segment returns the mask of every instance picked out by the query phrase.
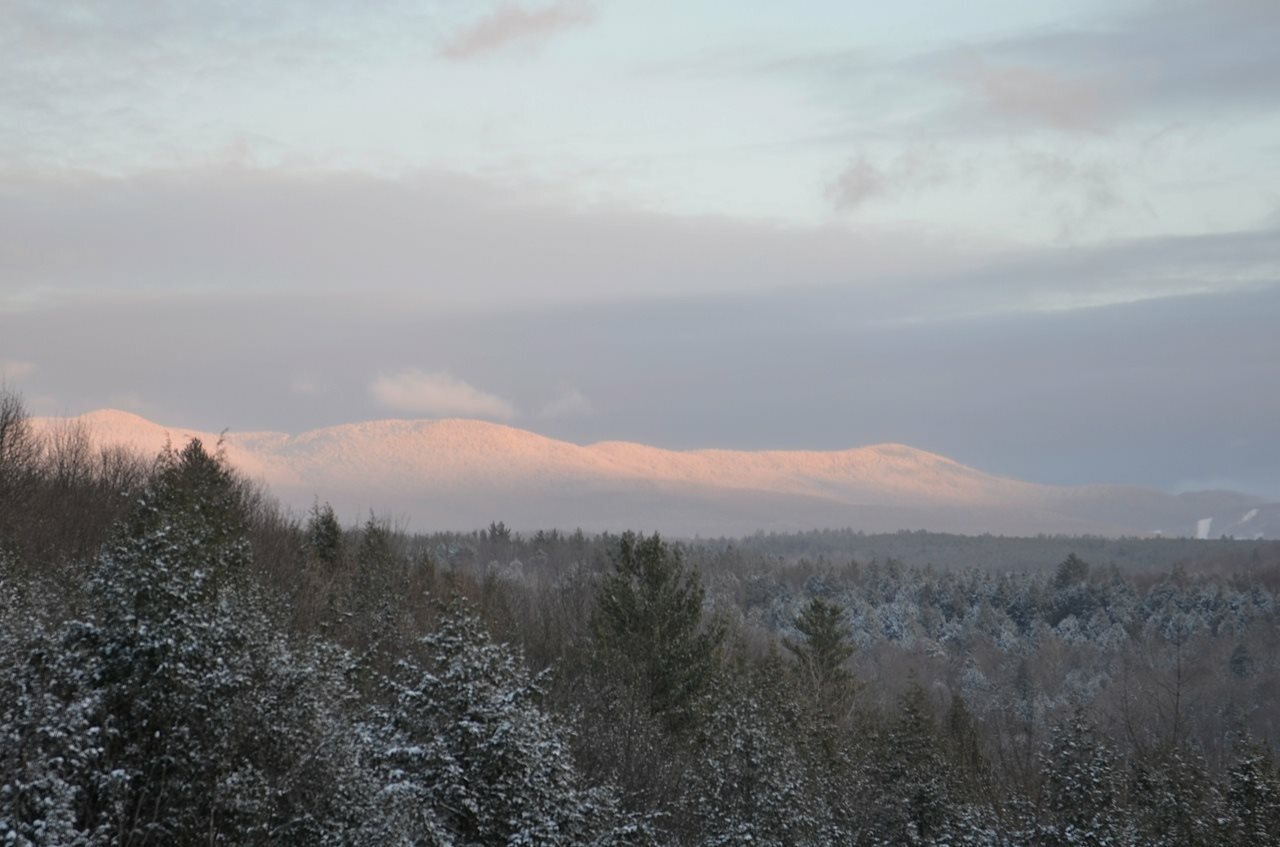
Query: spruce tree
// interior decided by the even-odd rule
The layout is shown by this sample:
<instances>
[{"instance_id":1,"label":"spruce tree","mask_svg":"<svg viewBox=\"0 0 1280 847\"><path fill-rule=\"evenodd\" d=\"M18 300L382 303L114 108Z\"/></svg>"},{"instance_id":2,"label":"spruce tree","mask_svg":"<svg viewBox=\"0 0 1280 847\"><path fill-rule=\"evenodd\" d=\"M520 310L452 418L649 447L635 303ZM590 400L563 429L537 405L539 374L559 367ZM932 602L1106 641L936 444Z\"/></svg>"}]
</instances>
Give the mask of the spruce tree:
<instances>
[{"instance_id":1,"label":"spruce tree","mask_svg":"<svg viewBox=\"0 0 1280 847\"><path fill-rule=\"evenodd\" d=\"M592 622L597 661L635 687L653 716L661 720L671 732L680 732L695 723L702 697L708 692L720 659L725 630L719 622L704 620L703 608L704 590L698 575L685 567L680 550L663 542L656 533L648 538L630 533L623 534L612 558L613 570L600 586Z\"/></svg>"},{"instance_id":2,"label":"spruce tree","mask_svg":"<svg viewBox=\"0 0 1280 847\"><path fill-rule=\"evenodd\" d=\"M848 709L854 692L854 679L844 665L854 651L848 627L843 621L843 611L839 606L815 596L797 617L794 625L803 638L798 641L787 639L782 643L796 658L796 672L803 686L828 718L837 718Z\"/></svg>"},{"instance_id":3,"label":"spruce tree","mask_svg":"<svg viewBox=\"0 0 1280 847\"><path fill-rule=\"evenodd\" d=\"M583 787L570 755L568 731L540 706L542 678L529 675L516 652L490 641L477 618L457 600L446 611L437 630L421 638L422 661L404 660L388 681L393 705L384 717L386 793L396 798L396 806L413 811L399 836L404 842L448 845L519 844L555 846L648 844L649 826L622 813L610 789Z\"/></svg>"},{"instance_id":4,"label":"spruce tree","mask_svg":"<svg viewBox=\"0 0 1280 847\"><path fill-rule=\"evenodd\" d=\"M307 546L312 555L329 571L333 571L341 561L344 553L343 531L332 506L327 502L322 504L317 500L313 505L308 515L306 534Z\"/></svg>"},{"instance_id":5,"label":"spruce tree","mask_svg":"<svg viewBox=\"0 0 1280 847\"><path fill-rule=\"evenodd\" d=\"M1102 847L1133 842L1134 835L1123 816L1122 787L1113 750L1082 711L1078 710L1069 720L1055 728L1050 748L1041 760L1045 779L1041 797L1041 822L1036 832L1036 843L1051 847L1082 845L1086 847Z\"/></svg>"}]
</instances>

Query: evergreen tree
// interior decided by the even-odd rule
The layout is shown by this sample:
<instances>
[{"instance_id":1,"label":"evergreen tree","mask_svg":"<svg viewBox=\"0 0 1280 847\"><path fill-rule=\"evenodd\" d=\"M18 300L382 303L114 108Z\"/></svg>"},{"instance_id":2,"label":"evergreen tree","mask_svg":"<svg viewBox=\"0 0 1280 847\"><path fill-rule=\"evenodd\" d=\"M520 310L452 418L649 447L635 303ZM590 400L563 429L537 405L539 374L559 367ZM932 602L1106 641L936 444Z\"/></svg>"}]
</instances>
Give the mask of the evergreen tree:
<instances>
[{"instance_id":1,"label":"evergreen tree","mask_svg":"<svg viewBox=\"0 0 1280 847\"><path fill-rule=\"evenodd\" d=\"M693 821L691 837L698 845L808 845L829 842L836 830L835 817L826 806L826 791L816 771L827 763L805 760L800 712L791 707L792 696L779 663L769 663L755 671L744 664L722 675L710 714L700 728L694 768L684 784L683 807Z\"/></svg>"},{"instance_id":2,"label":"evergreen tree","mask_svg":"<svg viewBox=\"0 0 1280 847\"><path fill-rule=\"evenodd\" d=\"M652 715L662 721L671 732L680 732L694 724L702 699L712 682L720 660L725 631L720 622L703 620L704 589L697 574L685 568L680 550L663 542L656 533L647 538L626 532L612 558L613 569L600 586L592 622L597 661L637 690Z\"/></svg>"},{"instance_id":3,"label":"evergreen tree","mask_svg":"<svg viewBox=\"0 0 1280 847\"><path fill-rule=\"evenodd\" d=\"M1036 843L1051 847L1082 845L1089 847L1109 847L1113 845L1133 843L1134 837L1122 813L1121 783L1115 766L1115 754L1083 712L1077 711L1068 721L1055 728L1050 748L1042 761L1045 782L1042 789L1041 804L1042 820L1036 831Z\"/></svg>"},{"instance_id":4,"label":"evergreen tree","mask_svg":"<svg viewBox=\"0 0 1280 847\"><path fill-rule=\"evenodd\" d=\"M397 589L402 585L405 577L405 562L397 547L396 541L386 523L370 514L361 531L359 544L355 553L355 563L350 592L350 615L348 620L355 643L375 654L383 654L395 636L398 615L397 602L399 598Z\"/></svg>"},{"instance_id":5,"label":"evergreen tree","mask_svg":"<svg viewBox=\"0 0 1280 847\"><path fill-rule=\"evenodd\" d=\"M297 656L267 617L252 579L241 487L223 464L194 441L179 453L162 454L152 481L95 564L92 579L95 601L89 618L63 626L56 639L45 639L19 674L25 695L3 716L4 734L19 749L42 751L20 779L6 819L15 831L39 832L53 822L69 836L32 841L53 844L315 844L355 831L369 815L372 781L362 771L358 737L342 731L343 678L315 655ZM31 784L43 785L44 807L23 801ZM56 724L41 718L62 710Z\"/></svg>"},{"instance_id":6,"label":"evergreen tree","mask_svg":"<svg viewBox=\"0 0 1280 847\"><path fill-rule=\"evenodd\" d=\"M946 717L945 730L949 758L954 764L958 783L970 800L988 796L991 785L989 765L981 749L978 727L962 695L957 691L952 694L951 704Z\"/></svg>"},{"instance_id":7,"label":"evergreen tree","mask_svg":"<svg viewBox=\"0 0 1280 847\"><path fill-rule=\"evenodd\" d=\"M445 844L616 845L647 843L649 827L620 813L616 799L609 790L582 788L569 752L567 731L536 703L542 695L539 678L531 678L514 652L490 642L477 619L457 602L446 613L438 630L421 638L426 664L403 661L390 685L395 703L386 717L388 792L399 806L417 810L403 836L411 843Z\"/></svg>"},{"instance_id":8,"label":"evergreen tree","mask_svg":"<svg viewBox=\"0 0 1280 847\"><path fill-rule=\"evenodd\" d=\"M312 555L330 571L335 570L343 558L344 550L343 530L331 505L327 502L321 504L317 499L308 515L306 534L307 546Z\"/></svg>"},{"instance_id":9,"label":"evergreen tree","mask_svg":"<svg viewBox=\"0 0 1280 847\"><path fill-rule=\"evenodd\" d=\"M1235 761L1228 774L1227 800L1230 817L1230 845L1257 845L1263 847L1280 844L1280 778L1269 748L1245 737L1237 746Z\"/></svg>"},{"instance_id":10,"label":"evergreen tree","mask_svg":"<svg viewBox=\"0 0 1280 847\"><path fill-rule=\"evenodd\" d=\"M103 775L103 744L98 717L102 698L76 650L67 651L57 633L47 631L38 618L23 620L19 626L14 614L31 613L0 573L0 686L0 844L100 845L110 843L110 819L91 808L94 792L110 793L117 785Z\"/></svg>"},{"instance_id":11,"label":"evergreen tree","mask_svg":"<svg viewBox=\"0 0 1280 847\"><path fill-rule=\"evenodd\" d=\"M933 720L925 691L918 683L913 683L899 700L896 720L876 741L862 787L868 808L860 844L908 844L965 843L973 828L956 801L953 777L944 754L944 743Z\"/></svg>"},{"instance_id":12,"label":"evergreen tree","mask_svg":"<svg viewBox=\"0 0 1280 847\"><path fill-rule=\"evenodd\" d=\"M1210 778L1202 759L1188 749L1166 748L1148 754L1134 763L1129 798L1145 842L1155 847L1214 847L1225 842L1225 834L1222 825L1226 812L1221 794Z\"/></svg>"},{"instance_id":13,"label":"evergreen tree","mask_svg":"<svg viewBox=\"0 0 1280 847\"><path fill-rule=\"evenodd\" d=\"M844 664L854 652L848 627L843 621L843 612L841 607L815 596L795 620L795 627L804 638L800 641L784 640L784 645L796 658L796 671L804 687L829 717L838 717L848 709L854 693L854 681Z\"/></svg>"},{"instance_id":14,"label":"evergreen tree","mask_svg":"<svg viewBox=\"0 0 1280 847\"><path fill-rule=\"evenodd\" d=\"M1059 590L1063 590L1087 580L1090 568L1089 564L1072 552L1057 567L1053 581L1054 587Z\"/></svg>"}]
</instances>

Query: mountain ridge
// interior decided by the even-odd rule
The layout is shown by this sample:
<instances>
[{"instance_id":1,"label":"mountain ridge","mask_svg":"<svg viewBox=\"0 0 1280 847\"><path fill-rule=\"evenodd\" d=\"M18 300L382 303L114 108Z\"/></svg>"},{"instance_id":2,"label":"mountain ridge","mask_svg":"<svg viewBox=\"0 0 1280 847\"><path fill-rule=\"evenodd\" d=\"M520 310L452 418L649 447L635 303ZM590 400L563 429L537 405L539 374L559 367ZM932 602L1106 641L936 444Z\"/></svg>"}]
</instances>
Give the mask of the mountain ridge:
<instances>
[{"instance_id":1,"label":"mountain ridge","mask_svg":"<svg viewBox=\"0 0 1280 847\"><path fill-rule=\"evenodd\" d=\"M329 500L347 518L371 510L398 515L414 529L467 529L500 519L517 528L656 529L672 534L741 535L764 529L788 530L845 526L873 531L912 529L1002 534L1205 535L1217 524L1250 537L1274 537L1280 527L1280 506L1237 492L1189 492L1179 496L1143 487L1115 485L1055 486L986 473L939 454L893 442L830 451L697 449L671 450L635 442L608 440L579 445L503 424L467 419L389 419L338 424L295 434L265 431L212 433L162 425L127 411L104 409L73 418L33 418L37 430L50 431L79 420L97 446L119 445L150 453L195 436L211 444L221 438L229 462L264 483L289 506L304 510L317 498Z\"/></svg>"}]
</instances>

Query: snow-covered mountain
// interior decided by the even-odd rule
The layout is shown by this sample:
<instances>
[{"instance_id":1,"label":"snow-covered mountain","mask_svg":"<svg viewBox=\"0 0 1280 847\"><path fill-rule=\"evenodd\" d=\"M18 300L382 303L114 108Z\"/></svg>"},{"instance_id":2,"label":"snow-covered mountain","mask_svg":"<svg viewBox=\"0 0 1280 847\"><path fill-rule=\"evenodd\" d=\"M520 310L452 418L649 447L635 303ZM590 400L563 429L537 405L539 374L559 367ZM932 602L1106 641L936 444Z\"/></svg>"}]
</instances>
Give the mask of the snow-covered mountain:
<instances>
[{"instance_id":1,"label":"snow-covered mountain","mask_svg":"<svg viewBox=\"0 0 1280 847\"><path fill-rule=\"evenodd\" d=\"M484 421L448 420L383 420L329 427L294 435L270 432L227 433L225 442L228 460L300 511L317 499L330 501L345 520L355 521L373 510L411 529L471 529L499 519L516 528L652 529L679 535L714 535L846 526L873 531L908 529L1018 535L1041 533L1280 537L1280 505L1233 492L1201 492L1179 495L1126 486L1049 486L986 474L939 455L892 443L838 451L671 451L634 443L604 442L583 446ZM118 444L150 453L195 436L212 445L219 435L163 426L126 412L103 410L80 417L99 445ZM43 430L66 424L63 419L35 419Z\"/></svg>"}]
</instances>

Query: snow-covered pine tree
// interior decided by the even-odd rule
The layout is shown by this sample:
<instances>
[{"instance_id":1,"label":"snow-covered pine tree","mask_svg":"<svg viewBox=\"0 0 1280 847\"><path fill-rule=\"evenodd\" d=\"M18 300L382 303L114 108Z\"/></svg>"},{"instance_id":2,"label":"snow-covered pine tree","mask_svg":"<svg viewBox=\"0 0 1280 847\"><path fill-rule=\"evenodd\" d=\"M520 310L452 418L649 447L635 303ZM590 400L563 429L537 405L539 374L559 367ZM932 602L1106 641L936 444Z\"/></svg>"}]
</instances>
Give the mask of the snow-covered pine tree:
<instances>
[{"instance_id":1,"label":"snow-covered pine tree","mask_svg":"<svg viewBox=\"0 0 1280 847\"><path fill-rule=\"evenodd\" d=\"M910 686L898 702L898 714L893 724L874 741L869 762L862 776L866 813L864 831L859 834L859 844L929 844L954 838L958 829L965 828L954 799L953 779L944 753L944 743L935 724L924 689L917 683Z\"/></svg>"},{"instance_id":2,"label":"snow-covered pine tree","mask_svg":"<svg viewBox=\"0 0 1280 847\"><path fill-rule=\"evenodd\" d=\"M1164 748L1144 754L1132 764L1128 797L1144 842L1152 847L1214 847L1225 843L1226 834L1222 825L1226 814L1222 795L1210 777L1202 757L1190 749Z\"/></svg>"},{"instance_id":3,"label":"snow-covered pine tree","mask_svg":"<svg viewBox=\"0 0 1280 847\"><path fill-rule=\"evenodd\" d=\"M102 742L97 719L101 699L77 653L66 651L58 633L47 628L38 614L44 598L21 595L0 566L0 845L103 845L110 841L105 819L86 820L83 811L89 801L87 775L101 772Z\"/></svg>"},{"instance_id":4,"label":"snow-covered pine tree","mask_svg":"<svg viewBox=\"0 0 1280 847\"><path fill-rule=\"evenodd\" d=\"M648 827L620 812L616 796L606 788L583 788L570 755L567 730L538 705L541 680L531 677L516 653L489 640L478 619L457 600L446 611L437 630L421 638L422 662L402 661L395 678L387 681L394 699L384 716L383 734L388 800L397 808L412 807L410 843L472 845L617 845L649 843Z\"/></svg>"},{"instance_id":5,"label":"snow-covered pine tree","mask_svg":"<svg viewBox=\"0 0 1280 847\"><path fill-rule=\"evenodd\" d=\"M1273 847L1280 844L1280 776L1268 747L1250 738L1243 738L1236 744L1235 761L1227 775L1227 797L1229 816L1230 840L1226 842L1232 845L1256 845L1260 847Z\"/></svg>"},{"instance_id":6,"label":"snow-covered pine tree","mask_svg":"<svg viewBox=\"0 0 1280 847\"><path fill-rule=\"evenodd\" d=\"M700 847L728 847L745 844L780 847L833 843L832 818L824 804L824 791L810 779L809 765L796 747L792 729L781 722L787 711L770 696L780 680L755 677L747 668L730 670L719 678L713 707L701 728L694 765L683 787L683 804Z\"/></svg>"},{"instance_id":7,"label":"snow-covered pine tree","mask_svg":"<svg viewBox=\"0 0 1280 847\"><path fill-rule=\"evenodd\" d=\"M373 784L360 743L343 714L345 688L340 653L293 649L267 616L254 588L239 483L220 462L194 441L180 452L161 455L151 482L92 570L93 605L86 619L66 624L54 636L34 637L23 652L27 660L0 679L0 686L17 691L13 708L0 714L7 749L26 751L1 805L6 827L35 844L326 844L349 838L369 815ZM33 805L33 785L42 799Z\"/></svg>"},{"instance_id":8,"label":"snow-covered pine tree","mask_svg":"<svg viewBox=\"0 0 1280 847\"><path fill-rule=\"evenodd\" d=\"M1115 847L1135 843L1135 836L1123 813L1122 785L1113 750L1082 711L1077 710L1068 721L1055 727L1049 749L1041 761L1044 778L1040 805L1041 819L1035 831L1034 842L1045 847Z\"/></svg>"}]
</instances>

